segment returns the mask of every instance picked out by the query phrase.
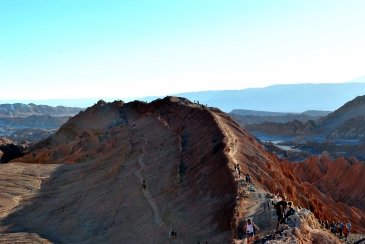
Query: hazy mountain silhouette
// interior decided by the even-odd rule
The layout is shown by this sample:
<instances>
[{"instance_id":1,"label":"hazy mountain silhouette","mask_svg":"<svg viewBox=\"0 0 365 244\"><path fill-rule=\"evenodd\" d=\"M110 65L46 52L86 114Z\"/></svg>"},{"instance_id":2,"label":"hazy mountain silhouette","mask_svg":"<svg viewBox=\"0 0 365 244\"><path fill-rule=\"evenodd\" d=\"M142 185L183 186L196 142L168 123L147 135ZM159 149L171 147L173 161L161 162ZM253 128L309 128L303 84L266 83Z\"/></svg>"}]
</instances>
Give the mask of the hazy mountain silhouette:
<instances>
[{"instance_id":1,"label":"hazy mountain silhouette","mask_svg":"<svg viewBox=\"0 0 365 244\"><path fill-rule=\"evenodd\" d=\"M237 109L230 111L230 116L236 120L240 125L244 126L252 124L261 124L266 122L282 123L286 123L292 121L297 121L306 122L310 120L317 120L330 113L329 111L323 111L309 110L302 113L294 113L274 112L260 111L248 110Z\"/></svg>"},{"instance_id":2,"label":"hazy mountain silhouette","mask_svg":"<svg viewBox=\"0 0 365 244\"><path fill-rule=\"evenodd\" d=\"M263 88L253 88L241 90L223 91L210 91L191 93L185 93L177 94L192 100L197 100L201 103L220 108L224 111L228 112L234 109L243 109L263 111L288 112L301 112L309 110L318 110L333 111L341 105L357 96L365 94L365 83L357 83L320 84L302 84L276 85Z\"/></svg>"},{"instance_id":3,"label":"hazy mountain silhouette","mask_svg":"<svg viewBox=\"0 0 365 244\"><path fill-rule=\"evenodd\" d=\"M313 110L332 111L339 107L346 102L357 96L365 94L365 76L350 82L345 83L319 84L287 84L277 85L261 88L251 88L239 90L225 90L211 91L189 92L174 94L168 94L174 96L184 97L192 101L199 101L199 103L218 108L226 112L230 112L234 109L242 109L262 111L289 112L301 113L308 110ZM54 106L59 105L75 107L87 107L97 102L101 98L90 98L86 99L62 99L36 100L28 101L38 104L48 104ZM139 100L149 102L164 96L149 96L147 97L138 97L102 98L106 101L113 101L119 99L127 101ZM14 101L7 101L13 103Z\"/></svg>"}]
</instances>

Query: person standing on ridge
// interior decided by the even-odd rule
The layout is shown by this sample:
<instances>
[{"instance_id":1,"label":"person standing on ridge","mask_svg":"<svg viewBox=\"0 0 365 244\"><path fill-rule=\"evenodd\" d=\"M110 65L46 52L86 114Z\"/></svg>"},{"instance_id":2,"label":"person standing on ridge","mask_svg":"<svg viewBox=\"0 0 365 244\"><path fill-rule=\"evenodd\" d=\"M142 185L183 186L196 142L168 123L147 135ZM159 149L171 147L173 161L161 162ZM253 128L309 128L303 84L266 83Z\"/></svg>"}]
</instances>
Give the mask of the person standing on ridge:
<instances>
[{"instance_id":1,"label":"person standing on ridge","mask_svg":"<svg viewBox=\"0 0 365 244\"><path fill-rule=\"evenodd\" d=\"M280 224L284 223L285 218L284 213L284 209L285 209L287 205L286 198L285 196L282 196L280 201L275 204L276 211L278 218L276 229L277 232Z\"/></svg>"}]
</instances>

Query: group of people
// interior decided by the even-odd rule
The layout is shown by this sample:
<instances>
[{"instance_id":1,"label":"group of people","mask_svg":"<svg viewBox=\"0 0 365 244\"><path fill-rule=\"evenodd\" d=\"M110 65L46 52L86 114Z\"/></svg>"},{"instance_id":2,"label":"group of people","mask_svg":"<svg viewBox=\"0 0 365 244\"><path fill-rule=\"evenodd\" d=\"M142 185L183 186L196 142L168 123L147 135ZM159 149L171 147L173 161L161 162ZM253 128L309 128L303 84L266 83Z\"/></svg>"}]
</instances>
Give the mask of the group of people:
<instances>
[{"instance_id":1,"label":"group of people","mask_svg":"<svg viewBox=\"0 0 365 244\"><path fill-rule=\"evenodd\" d=\"M273 201L274 208L275 206L277 216L278 216L276 228L276 231L278 231L280 224L288 223L287 222L288 217L294 214L295 212L294 206L292 201L286 201L286 197L284 196L282 196L280 201L279 201L275 203Z\"/></svg>"},{"instance_id":2,"label":"group of people","mask_svg":"<svg viewBox=\"0 0 365 244\"><path fill-rule=\"evenodd\" d=\"M275 202L273 201L270 203L274 206L278 218L277 219L276 232L278 232L280 224L287 224L289 216L294 215L295 211L292 201L287 201L285 196L282 196L280 201ZM325 228L331 231L335 235L341 238L343 237L347 239L351 231L351 224L350 220L345 224L341 221L334 221L330 222L327 220L319 220L320 224ZM246 233L247 239L247 243L251 243L256 233L260 229L256 225L251 219L247 219L245 226L244 224L244 229ZM266 207L266 201L265 204L264 211L267 207L269 210L269 206Z\"/></svg>"},{"instance_id":3,"label":"group of people","mask_svg":"<svg viewBox=\"0 0 365 244\"><path fill-rule=\"evenodd\" d=\"M240 166L239 164L235 164L234 166L234 170L236 171L239 176L241 176L241 171ZM250 175L247 173L246 172L245 179L246 183L252 184Z\"/></svg>"},{"instance_id":4,"label":"group of people","mask_svg":"<svg viewBox=\"0 0 365 244\"><path fill-rule=\"evenodd\" d=\"M327 220L319 220L323 227L329 230L335 235L336 235L340 238L344 237L347 241L347 239L351 231L351 225L352 227L350 220L345 224L341 221L337 221L337 223L334 221L331 222Z\"/></svg>"},{"instance_id":5,"label":"group of people","mask_svg":"<svg viewBox=\"0 0 365 244\"><path fill-rule=\"evenodd\" d=\"M282 196L280 201L276 202L272 202L273 205L276 210L276 213L278 217L276 228L276 231L278 231L280 223L281 224L287 223L287 218L295 213L295 211L292 201L286 201L286 197ZM247 219L245 226L244 224L244 229L246 233L247 239L247 243L249 244L253 240L256 233L259 229L255 223L250 219Z\"/></svg>"}]
</instances>

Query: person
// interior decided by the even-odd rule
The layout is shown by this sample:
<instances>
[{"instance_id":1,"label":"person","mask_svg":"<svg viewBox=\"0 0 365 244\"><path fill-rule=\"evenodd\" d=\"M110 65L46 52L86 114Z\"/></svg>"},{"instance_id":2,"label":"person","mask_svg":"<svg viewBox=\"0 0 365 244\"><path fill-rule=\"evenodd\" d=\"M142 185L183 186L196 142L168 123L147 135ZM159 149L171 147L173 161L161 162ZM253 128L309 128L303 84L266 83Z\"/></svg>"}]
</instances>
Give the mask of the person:
<instances>
[{"instance_id":1,"label":"person","mask_svg":"<svg viewBox=\"0 0 365 244\"><path fill-rule=\"evenodd\" d=\"M330 225L328 220L326 220L325 223L325 228L329 230L330 229Z\"/></svg>"},{"instance_id":2,"label":"person","mask_svg":"<svg viewBox=\"0 0 365 244\"><path fill-rule=\"evenodd\" d=\"M250 175L247 173L246 176L246 181L247 183L251 183Z\"/></svg>"},{"instance_id":3,"label":"person","mask_svg":"<svg viewBox=\"0 0 365 244\"><path fill-rule=\"evenodd\" d=\"M337 231L336 229L336 225L335 221L332 221L331 227L331 231L335 236Z\"/></svg>"},{"instance_id":4,"label":"person","mask_svg":"<svg viewBox=\"0 0 365 244\"><path fill-rule=\"evenodd\" d=\"M344 230L346 231L345 235L346 241L347 239L347 238L350 233L351 229L351 223L349 219L348 223L346 223Z\"/></svg>"},{"instance_id":5,"label":"person","mask_svg":"<svg viewBox=\"0 0 365 244\"><path fill-rule=\"evenodd\" d=\"M235 164L234 169L235 167L235 170L238 174L240 177L240 172L241 174L240 169L240 168L239 164Z\"/></svg>"},{"instance_id":6,"label":"person","mask_svg":"<svg viewBox=\"0 0 365 244\"><path fill-rule=\"evenodd\" d=\"M146 190L147 186L146 187L146 182L147 181L143 180L142 185L143 189Z\"/></svg>"},{"instance_id":7,"label":"person","mask_svg":"<svg viewBox=\"0 0 365 244\"><path fill-rule=\"evenodd\" d=\"M171 238L173 239L177 239L177 232L173 231L171 231L170 235L171 233Z\"/></svg>"},{"instance_id":8,"label":"person","mask_svg":"<svg viewBox=\"0 0 365 244\"><path fill-rule=\"evenodd\" d=\"M343 233L344 225L342 221L340 221L339 224L339 237L342 238L343 237Z\"/></svg>"},{"instance_id":9,"label":"person","mask_svg":"<svg viewBox=\"0 0 365 244\"><path fill-rule=\"evenodd\" d=\"M283 223L285 218L284 217L284 209L285 209L287 205L286 198L285 196L282 196L280 201L275 204L276 211L278 218L276 229L276 231L278 231L279 225Z\"/></svg>"},{"instance_id":10,"label":"person","mask_svg":"<svg viewBox=\"0 0 365 244\"><path fill-rule=\"evenodd\" d=\"M343 231L343 235L345 238L345 240L347 240L348 234L348 229L346 225L344 225Z\"/></svg>"},{"instance_id":11,"label":"person","mask_svg":"<svg viewBox=\"0 0 365 244\"><path fill-rule=\"evenodd\" d=\"M245 232L246 230L247 240L247 244L250 244L254 239L255 234L255 230L257 230L258 232L259 229L256 224L254 224L252 220L249 218L248 218L246 223L244 227Z\"/></svg>"},{"instance_id":12,"label":"person","mask_svg":"<svg viewBox=\"0 0 365 244\"><path fill-rule=\"evenodd\" d=\"M340 221L337 221L336 228L336 234L334 235L338 235L341 239L342 236L342 232L341 223Z\"/></svg>"},{"instance_id":13,"label":"person","mask_svg":"<svg viewBox=\"0 0 365 244\"><path fill-rule=\"evenodd\" d=\"M284 216L285 222L287 222L287 218L295 213L295 210L294 210L292 201L288 201L287 205L284 210Z\"/></svg>"}]
</instances>

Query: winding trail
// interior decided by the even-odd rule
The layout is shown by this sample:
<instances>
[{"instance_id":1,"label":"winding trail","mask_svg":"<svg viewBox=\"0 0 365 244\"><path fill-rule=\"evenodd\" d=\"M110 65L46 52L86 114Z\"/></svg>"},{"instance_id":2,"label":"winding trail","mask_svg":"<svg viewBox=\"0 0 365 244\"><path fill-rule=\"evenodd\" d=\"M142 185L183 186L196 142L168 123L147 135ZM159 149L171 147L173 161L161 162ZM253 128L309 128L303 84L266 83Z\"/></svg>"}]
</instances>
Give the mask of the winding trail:
<instances>
[{"instance_id":1,"label":"winding trail","mask_svg":"<svg viewBox=\"0 0 365 244\"><path fill-rule=\"evenodd\" d=\"M158 226L163 233L167 234L167 237L170 239L171 243L182 244L183 242L182 240L178 238L176 239L172 239L170 234L173 229L172 225L169 226L164 223L161 218L160 215L156 202L151 194L148 189L148 183L146 189L143 189L143 194L148 203L152 210L153 211L154 221ZM142 139L146 145L142 146L142 151L138 159L138 163L140 167L139 169L134 172L134 173L139 180L141 185L142 186L144 178L142 174L142 172L146 165L145 164L143 160L144 155L145 157L146 150L146 146L149 146L148 141L146 137L142 135Z\"/></svg>"},{"instance_id":2,"label":"winding trail","mask_svg":"<svg viewBox=\"0 0 365 244\"><path fill-rule=\"evenodd\" d=\"M229 158L228 166L232 171L238 186L238 197L235 208L236 216L236 224L237 224L247 218L252 218L261 230L259 234L263 235L271 232L274 225L273 218L272 219L274 209L264 211L264 204L268 202L265 198L267 193L264 189L259 189L253 184L245 182L244 175L241 171L240 173L235 169L235 165L240 165L242 162L237 161L237 154L240 146L239 141L235 134L230 127L225 125L226 124L223 120L222 115L214 114L214 117L218 125L222 131L227 141L227 146L224 150ZM234 239L234 243L246 243L238 236L239 229L235 235L237 239ZM254 186L254 191L249 190Z\"/></svg>"},{"instance_id":3,"label":"winding trail","mask_svg":"<svg viewBox=\"0 0 365 244\"><path fill-rule=\"evenodd\" d=\"M147 186L147 188L145 189L143 189L143 194L150 206L153 212L154 218L155 223L160 226L162 223L161 217L160 217L158 209L155 201L149 191ZM143 146L143 151L142 153L139 157L138 162L140 166L140 169L139 169L133 173L139 178L141 185L143 184L143 180L144 180L141 174L141 171L144 169L145 165L143 161L144 151L145 150Z\"/></svg>"},{"instance_id":4,"label":"winding trail","mask_svg":"<svg viewBox=\"0 0 365 244\"><path fill-rule=\"evenodd\" d=\"M147 189L143 189L143 194L151 208L153 212L154 218L155 223L160 226L162 225L162 221L158 210L157 205L155 201L150 193L148 189L148 187L145 188ZM144 137L142 137L146 145L142 147L142 152L138 159L138 163L140 167L137 171L134 172L134 173L138 178L142 186L144 179L141 173L142 171L145 167L145 162L144 164L143 159L145 152L145 146L149 146L148 145L148 142L146 138Z\"/></svg>"}]
</instances>

